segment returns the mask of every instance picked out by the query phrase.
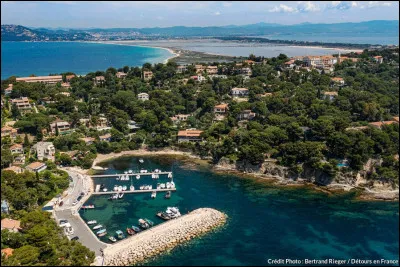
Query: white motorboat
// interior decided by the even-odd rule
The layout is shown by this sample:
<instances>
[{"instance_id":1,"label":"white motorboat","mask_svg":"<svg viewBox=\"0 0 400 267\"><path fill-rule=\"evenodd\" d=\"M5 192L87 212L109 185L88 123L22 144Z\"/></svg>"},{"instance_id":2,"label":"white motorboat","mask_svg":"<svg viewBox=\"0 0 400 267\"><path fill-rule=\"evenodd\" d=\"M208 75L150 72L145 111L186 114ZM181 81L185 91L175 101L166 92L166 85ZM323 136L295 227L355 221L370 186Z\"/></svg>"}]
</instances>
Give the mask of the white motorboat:
<instances>
[{"instance_id":1,"label":"white motorboat","mask_svg":"<svg viewBox=\"0 0 400 267\"><path fill-rule=\"evenodd\" d=\"M91 220L86 223L89 225L95 224L98 222L95 220Z\"/></svg>"},{"instance_id":2,"label":"white motorboat","mask_svg":"<svg viewBox=\"0 0 400 267\"><path fill-rule=\"evenodd\" d=\"M131 170L129 170L128 173L131 174L134 172Z\"/></svg>"},{"instance_id":3,"label":"white motorboat","mask_svg":"<svg viewBox=\"0 0 400 267\"><path fill-rule=\"evenodd\" d=\"M153 191L151 195L151 198L156 198L156 191Z\"/></svg>"},{"instance_id":4,"label":"white motorboat","mask_svg":"<svg viewBox=\"0 0 400 267\"><path fill-rule=\"evenodd\" d=\"M152 179L155 179L155 174L152 174Z\"/></svg>"},{"instance_id":5,"label":"white motorboat","mask_svg":"<svg viewBox=\"0 0 400 267\"><path fill-rule=\"evenodd\" d=\"M175 183L172 181L170 182L171 188L175 188Z\"/></svg>"},{"instance_id":6,"label":"white motorboat","mask_svg":"<svg viewBox=\"0 0 400 267\"><path fill-rule=\"evenodd\" d=\"M135 189L133 185L130 186L130 191L134 191Z\"/></svg>"},{"instance_id":7,"label":"white motorboat","mask_svg":"<svg viewBox=\"0 0 400 267\"><path fill-rule=\"evenodd\" d=\"M160 183L157 183L157 187L155 188L160 189L161 188L160 185Z\"/></svg>"},{"instance_id":8,"label":"white motorboat","mask_svg":"<svg viewBox=\"0 0 400 267\"><path fill-rule=\"evenodd\" d=\"M120 193L118 196L119 199L122 199L124 195L124 193Z\"/></svg>"},{"instance_id":9,"label":"white motorboat","mask_svg":"<svg viewBox=\"0 0 400 267\"><path fill-rule=\"evenodd\" d=\"M143 190L144 188L143 184L141 187L140 185L140 190Z\"/></svg>"},{"instance_id":10,"label":"white motorboat","mask_svg":"<svg viewBox=\"0 0 400 267\"><path fill-rule=\"evenodd\" d=\"M127 190L127 186L124 185L122 188L122 191L126 191Z\"/></svg>"},{"instance_id":11,"label":"white motorboat","mask_svg":"<svg viewBox=\"0 0 400 267\"><path fill-rule=\"evenodd\" d=\"M119 190L118 189L118 186L116 184L113 189L115 191Z\"/></svg>"},{"instance_id":12,"label":"white motorboat","mask_svg":"<svg viewBox=\"0 0 400 267\"><path fill-rule=\"evenodd\" d=\"M122 186L118 186L118 191L122 191Z\"/></svg>"},{"instance_id":13,"label":"white motorboat","mask_svg":"<svg viewBox=\"0 0 400 267\"><path fill-rule=\"evenodd\" d=\"M138 175L140 174L136 175L136 179L139 180L140 179L140 175Z\"/></svg>"},{"instance_id":14,"label":"white motorboat","mask_svg":"<svg viewBox=\"0 0 400 267\"><path fill-rule=\"evenodd\" d=\"M94 230L99 229L103 227L100 223L99 225L94 226L93 229Z\"/></svg>"},{"instance_id":15,"label":"white motorboat","mask_svg":"<svg viewBox=\"0 0 400 267\"><path fill-rule=\"evenodd\" d=\"M152 185L149 185L149 188L150 190L154 188L153 187Z\"/></svg>"},{"instance_id":16,"label":"white motorboat","mask_svg":"<svg viewBox=\"0 0 400 267\"><path fill-rule=\"evenodd\" d=\"M171 188L171 185L168 181L166 184L166 188L169 189Z\"/></svg>"},{"instance_id":17,"label":"white motorboat","mask_svg":"<svg viewBox=\"0 0 400 267\"><path fill-rule=\"evenodd\" d=\"M168 207L166 211L167 214L172 218L176 218L181 216L181 215L178 208L176 207Z\"/></svg>"},{"instance_id":18,"label":"white motorboat","mask_svg":"<svg viewBox=\"0 0 400 267\"><path fill-rule=\"evenodd\" d=\"M166 186L165 183L161 183L160 186L161 189L165 189Z\"/></svg>"},{"instance_id":19,"label":"white motorboat","mask_svg":"<svg viewBox=\"0 0 400 267\"><path fill-rule=\"evenodd\" d=\"M107 192L108 190L109 189L105 188L104 187L103 192Z\"/></svg>"},{"instance_id":20,"label":"white motorboat","mask_svg":"<svg viewBox=\"0 0 400 267\"><path fill-rule=\"evenodd\" d=\"M172 178L172 173L169 173L168 176L168 178Z\"/></svg>"},{"instance_id":21,"label":"white motorboat","mask_svg":"<svg viewBox=\"0 0 400 267\"><path fill-rule=\"evenodd\" d=\"M118 194L117 193L113 195L112 198L113 199L117 199L118 198Z\"/></svg>"},{"instance_id":22,"label":"white motorboat","mask_svg":"<svg viewBox=\"0 0 400 267\"><path fill-rule=\"evenodd\" d=\"M140 164L141 163L144 163L144 160L143 159L139 159Z\"/></svg>"},{"instance_id":23,"label":"white motorboat","mask_svg":"<svg viewBox=\"0 0 400 267\"><path fill-rule=\"evenodd\" d=\"M120 175L119 177L118 175L116 178L117 181L121 179Z\"/></svg>"},{"instance_id":24,"label":"white motorboat","mask_svg":"<svg viewBox=\"0 0 400 267\"><path fill-rule=\"evenodd\" d=\"M124 171L124 174L128 174L128 171Z\"/></svg>"}]
</instances>

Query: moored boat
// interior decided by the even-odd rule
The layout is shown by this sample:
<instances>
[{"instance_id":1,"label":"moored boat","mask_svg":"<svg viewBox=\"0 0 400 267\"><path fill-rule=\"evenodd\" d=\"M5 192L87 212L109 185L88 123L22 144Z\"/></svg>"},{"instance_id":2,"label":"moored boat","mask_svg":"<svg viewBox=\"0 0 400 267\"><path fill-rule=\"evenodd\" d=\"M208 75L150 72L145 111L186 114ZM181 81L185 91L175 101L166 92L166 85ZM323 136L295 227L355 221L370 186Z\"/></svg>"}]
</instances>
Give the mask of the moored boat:
<instances>
[{"instance_id":1,"label":"moored boat","mask_svg":"<svg viewBox=\"0 0 400 267\"><path fill-rule=\"evenodd\" d=\"M116 242L117 241L115 237L111 236L110 235L108 239L113 242Z\"/></svg>"},{"instance_id":2,"label":"moored boat","mask_svg":"<svg viewBox=\"0 0 400 267\"><path fill-rule=\"evenodd\" d=\"M81 207L84 209L93 209L96 207L93 205L86 205Z\"/></svg>"},{"instance_id":3,"label":"moored boat","mask_svg":"<svg viewBox=\"0 0 400 267\"><path fill-rule=\"evenodd\" d=\"M161 183L160 186L161 189L165 189L166 186L165 183Z\"/></svg>"},{"instance_id":4,"label":"moored boat","mask_svg":"<svg viewBox=\"0 0 400 267\"><path fill-rule=\"evenodd\" d=\"M95 224L98 222L95 220L91 220L86 223L89 225Z\"/></svg>"},{"instance_id":5,"label":"moored boat","mask_svg":"<svg viewBox=\"0 0 400 267\"><path fill-rule=\"evenodd\" d=\"M136 179L139 180L140 179L140 175L138 175L140 174L136 175Z\"/></svg>"},{"instance_id":6,"label":"moored boat","mask_svg":"<svg viewBox=\"0 0 400 267\"><path fill-rule=\"evenodd\" d=\"M142 158L140 159L139 160L140 163L144 163L144 161Z\"/></svg>"},{"instance_id":7,"label":"moored boat","mask_svg":"<svg viewBox=\"0 0 400 267\"><path fill-rule=\"evenodd\" d=\"M109 190L107 188L103 188L102 190L103 192L107 192Z\"/></svg>"},{"instance_id":8,"label":"moored boat","mask_svg":"<svg viewBox=\"0 0 400 267\"><path fill-rule=\"evenodd\" d=\"M130 235L134 235L135 233L136 232L132 229L128 227L129 228L126 228L127 233Z\"/></svg>"},{"instance_id":9,"label":"moored boat","mask_svg":"<svg viewBox=\"0 0 400 267\"><path fill-rule=\"evenodd\" d=\"M107 234L107 233L106 229L103 229L95 233L99 236L103 236Z\"/></svg>"},{"instance_id":10,"label":"moored boat","mask_svg":"<svg viewBox=\"0 0 400 267\"><path fill-rule=\"evenodd\" d=\"M126 191L127 190L127 186L124 185L122 188L122 191Z\"/></svg>"},{"instance_id":11,"label":"moored boat","mask_svg":"<svg viewBox=\"0 0 400 267\"><path fill-rule=\"evenodd\" d=\"M168 178L172 178L172 173L168 173Z\"/></svg>"},{"instance_id":12,"label":"moored boat","mask_svg":"<svg viewBox=\"0 0 400 267\"><path fill-rule=\"evenodd\" d=\"M94 230L95 230L99 229L103 227L100 223L99 225L94 226L93 229Z\"/></svg>"},{"instance_id":13,"label":"moored boat","mask_svg":"<svg viewBox=\"0 0 400 267\"><path fill-rule=\"evenodd\" d=\"M169 215L164 212L159 212L155 215L164 220L170 220L171 218Z\"/></svg>"},{"instance_id":14,"label":"moored boat","mask_svg":"<svg viewBox=\"0 0 400 267\"><path fill-rule=\"evenodd\" d=\"M130 186L130 191L134 191L135 189L133 185Z\"/></svg>"},{"instance_id":15,"label":"moored boat","mask_svg":"<svg viewBox=\"0 0 400 267\"><path fill-rule=\"evenodd\" d=\"M122 191L122 186L118 186L118 191Z\"/></svg>"},{"instance_id":16,"label":"moored boat","mask_svg":"<svg viewBox=\"0 0 400 267\"><path fill-rule=\"evenodd\" d=\"M156 191L153 191L151 195L151 198L156 198Z\"/></svg>"},{"instance_id":17,"label":"moored boat","mask_svg":"<svg viewBox=\"0 0 400 267\"><path fill-rule=\"evenodd\" d=\"M145 220L141 219L139 219L138 222L140 227L144 229L148 229L150 226Z\"/></svg>"},{"instance_id":18,"label":"moored boat","mask_svg":"<svg viewBox=\"0 0 400 267\"><path fill-rule=\"evenodd\" d=\"M119 195L118 193L118 198L121 199L123 198L124 194L125 193L120 193Z\"/></svg>"},{"instance_id":19,"label":"moored boat","mask_svg":"<svg viewBox=\"0 0 400 267\"><path fill-rule=\"evenodd\" d=\"M171 188L175 188L175 183L172 181L170 182Z\"/></svg>"},{"instance_id":20,"label":"moored boat","mask_svg":"<svg viewBox=\"0 0 400 267\"><path fill-rule=\"evenodd\" d=\"M134 172L131 170L129 170L128 173L131 174Z\"/></svg>"},{"instance_id":21,"label":"moored boat","mask_svg":"<svg viewBox=\"0 0 400 267\"><path fill-rule=\"evenodd\" d=\"M118 186L116 184L113 189L115 191L119 190L118 189Z\"/></svg>"},{"instance_id":22,"label":"moored boat","mask_svg":"<svg viewBox=\"0 0 400 267\"><path fill-rule=\"evenodd\" d=\"M147 222L150 227L154 225L154 223L150 220L146 218L144 220Z\"/></svg>"},{"instance_id":23,"label":"moored boat","mask_svg":"<svg viewBox=\"0 0 400 267\"><path fill-rule=\"evenodd\" d=\"M141 231L139 227L132 225L132 229L137 233Z\"/></svg>"},{"instance_id":24,"label":"moored boat","mask_svg":"<svg viewBox=\"0 0 400 267\"><path fill-rule=\"evenodd\" d=\"M118 238L121 239L125 238L125 237L122 231L121 230L117 230L116 233Z\"/></svg>"},{"instance_id":25,"label":"moored boat","mask_svg":"<svg viewBox=\"0 0 400 267\"><path fill-rule=\"evenodd\" d=\"M168 191L165 196L166 199L169 199L171 196L171 191Z\"/></svg>"}]
</instances>

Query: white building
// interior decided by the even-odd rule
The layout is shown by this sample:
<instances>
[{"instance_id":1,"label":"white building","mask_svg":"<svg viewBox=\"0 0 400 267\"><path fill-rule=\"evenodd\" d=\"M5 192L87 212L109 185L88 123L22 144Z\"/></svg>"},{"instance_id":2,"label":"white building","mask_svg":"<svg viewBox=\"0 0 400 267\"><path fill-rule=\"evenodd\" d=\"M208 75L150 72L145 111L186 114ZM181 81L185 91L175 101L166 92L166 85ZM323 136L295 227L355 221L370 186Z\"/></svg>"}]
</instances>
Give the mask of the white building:
<instances>
[{"instance_id":1,"label":"white building","mask_svg":"<svg viewBox=\"0 0 400 267\"><path fill-rule=\"evenodd\" d=\"M138 95L138 99L144 101L149 100L149 94L145 93L139 93Z\"/></svg>"},{"instance_id":2,"label":"white building","mask_svg":"<svg viewBox=\"0 0 400 267\"><path fill-rule=\"evenodd\" d=\"M37 158L42 161L45 158L49 160L54 162L55 158L55 148L52 142L39 142L33 146L31 150L37 154Z\"/></svg>"}]
</instances>

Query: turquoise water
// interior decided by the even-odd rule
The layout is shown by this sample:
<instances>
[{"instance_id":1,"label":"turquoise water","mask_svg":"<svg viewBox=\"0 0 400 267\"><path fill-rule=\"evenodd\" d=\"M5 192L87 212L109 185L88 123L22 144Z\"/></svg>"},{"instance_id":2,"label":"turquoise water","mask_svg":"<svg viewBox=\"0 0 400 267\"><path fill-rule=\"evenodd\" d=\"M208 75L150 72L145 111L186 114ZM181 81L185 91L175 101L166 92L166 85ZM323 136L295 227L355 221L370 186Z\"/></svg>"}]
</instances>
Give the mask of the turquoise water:
<instances>
[{"instance_id":1,"label":"turquoise water","mask_svg":"<svg viewBox=\"0 0 400 267\"><path fill-rule=\"evenodd\" d=\"M106 173L122 172L129 169L136 170L142 166L147 169L159 168L165 171L173 171L177 190L169 200L164 199L164 194L158 194L156 199L150 199L150 193L125 195L123 200L108 201L106 196L92 196L85 204L94 204L97 209L79 212L85 220L95 219L106 227L109 233L115 234L118 229L125 231L126 227L132 224L137 225L138 218L148 218L157 223L162 222L154 215L157 211L164 210L169 206L178 206L182 213L201 207L212 207L224 212L229 216L227 224L222 228L201 238L193 240L149 261L146 265L174 266L195 265L211 266L216 265L268 265L268 259L350 259L399 259L399 224L398 202L379 202L355 201L353 193L330 195L309 188L277 187L261 179L246 178L210 172L207 168L190 166L178 160L166 157L160 158L145 158L144 164L139 164L137 158L122 158L102 165L110 168ZM117 182L114 178L97 178L94 184L105 183L109 189ZM138 181L146 184L152 181L150 177L144 182L143 178ZM166 182L168 178L164 177L159 179ZM131 182L124 182L129 186Z\"/></svg>"},{"instance_id":2,"label":"turquoise water","mask_svg":"<svg viewBox=\"0 0 400 267\"><path fill-rule=\"evenodd\" d=\"M72 42L1 42L1 80L13 76L28 76L32 74L39 75L48 75L51 73L73 72L77 74L84 75L90 72L100 70L105 70L110 67L119 68L125 66L142 66L145 62L156 63L162 62L172 55L169 51L163 49L144 47L113 45L94 43Z\"/></svg>"}]
</instances>

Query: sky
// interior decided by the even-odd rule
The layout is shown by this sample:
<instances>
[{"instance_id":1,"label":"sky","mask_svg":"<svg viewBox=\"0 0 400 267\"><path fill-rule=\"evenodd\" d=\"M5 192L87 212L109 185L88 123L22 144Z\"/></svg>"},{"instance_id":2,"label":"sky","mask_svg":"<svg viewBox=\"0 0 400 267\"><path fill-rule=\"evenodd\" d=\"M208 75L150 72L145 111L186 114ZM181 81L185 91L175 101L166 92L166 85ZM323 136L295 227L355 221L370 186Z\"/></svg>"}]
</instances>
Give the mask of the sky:
<instances>
[{"instance_id":1,"label":"sky","mask_svg":"<svg viewBox=\"0 0 400 267\"><path fill-rule=\"evenodd\" d=\"M87 1L80 2L76 1L1 1L1 24L15 24L29 27L66 28L89 28L93 27L100 28L136 28L182 26L209 26L244 25L262 22L283 24L288 25L308 22L313 23L327 23L356 22L374 20L399 20L399 3L395 1L267 1L263 2L257 1L188 1L184 2L178 1Z\"/></svg>"}]
</instances>

